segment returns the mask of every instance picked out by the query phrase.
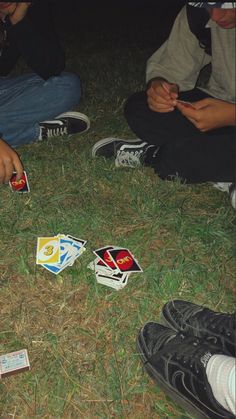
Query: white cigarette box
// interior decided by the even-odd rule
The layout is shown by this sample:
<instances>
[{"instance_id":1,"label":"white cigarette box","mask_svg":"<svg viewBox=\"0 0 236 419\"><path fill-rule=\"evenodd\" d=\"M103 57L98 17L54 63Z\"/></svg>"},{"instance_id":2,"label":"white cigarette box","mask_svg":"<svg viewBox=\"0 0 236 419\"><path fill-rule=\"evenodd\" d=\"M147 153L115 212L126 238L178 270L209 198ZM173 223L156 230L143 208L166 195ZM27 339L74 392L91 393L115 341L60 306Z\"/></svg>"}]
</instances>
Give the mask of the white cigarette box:
<instances>
[{"instance_id":1,"label":"white cigarette box","mask_svg":"<svg viewBox=\"0 0 236 419\"><path fill-rule=\"evenodd\" d=\"M0 378L4 378L21 372L27 371L30 369L30 365L28 355L28 353L26 349L22 349L22 350L14 352L13 352L3 355L0 356Z\"/></svg>"}]
</instances>

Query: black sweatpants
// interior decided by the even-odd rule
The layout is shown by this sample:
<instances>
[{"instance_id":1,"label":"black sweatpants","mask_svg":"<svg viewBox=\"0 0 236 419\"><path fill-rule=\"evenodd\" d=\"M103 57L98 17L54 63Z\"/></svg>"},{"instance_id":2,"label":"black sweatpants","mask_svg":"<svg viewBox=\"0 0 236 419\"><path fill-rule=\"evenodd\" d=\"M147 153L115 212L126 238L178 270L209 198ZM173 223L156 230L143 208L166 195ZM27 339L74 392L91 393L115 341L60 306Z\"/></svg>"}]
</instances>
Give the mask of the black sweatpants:
<instances>
[{"instance_id":1,"label":"black sweatpants","mask_svg":"<svg viewBox=\"0 0 236 419\"><path fill-rule=\"evenodd\" d=\"M124 112L128 123L133 132L141 139L150 144L161 146L155 158L147 158L146 164L152 166L157 174L163 179L169 179L174 176L178 176L184 181L188 183L197 183L209 181L218 182L231 182L235 181L236 160L236 131L235 127L225 127L204 133L200 131L186 118L176 109L172 112L168 113L159 113L150 110L148 106L146 92L138 92L133 95L127 100ZM210 96L196 88L190 91L180 93L179 98L186 101L196 101Z\"/></svg>"}]
</instances>

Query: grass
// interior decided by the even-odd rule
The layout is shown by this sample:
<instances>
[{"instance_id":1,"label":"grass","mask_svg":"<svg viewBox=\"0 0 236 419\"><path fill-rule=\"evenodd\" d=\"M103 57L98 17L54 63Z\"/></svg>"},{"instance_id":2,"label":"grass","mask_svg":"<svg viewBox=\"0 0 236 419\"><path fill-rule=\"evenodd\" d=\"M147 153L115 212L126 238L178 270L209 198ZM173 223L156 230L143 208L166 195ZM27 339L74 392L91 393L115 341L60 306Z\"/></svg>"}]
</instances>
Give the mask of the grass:
<instances>
[{"instance_id":1,"label":"grass","mask_svg":"<svg viewBox=\"0 0 236 419\"><path fill-rule=\"evenodd\" d=\"M147 320L158 320L163 304L170 299L179 298L190 300L220 311L232 311L234 306L235 248L235 213L230 205L228 196L207 185L185 186L177 182L162 182L148 167L135 170L114 168L114 162L91 158L91 147L100 138L113 135L129 138L133 137L122 115L123 103L130 94L144 86L145 61L151 52L149 47L137 43L122 45L103 33L100 38L91 34L87 40L67 37L73 42L68 49L68 68L78 72L84 83L84 97L79 110L88 114L91 119L91 130L84 135L67 139L57 139L24 147L19 150L29 176L31 194L22 196L13 194L7 186L0 188L0 354L27 347L32 368L29 372L5 379L0 382L0 414L1 418L147 418L191 418L188 414L170 400L143 372L136 349L135 340L139 329ZM94 257L91 250L108 244L126 246L134 253L144 270L143 274L132 275L128 284L122 291L117 292L96 283L93 273L86 268ZM87 250L75 264L56 277L34 264L37 236L68 233L88 240Z\"/></svg>"}]
</instances>

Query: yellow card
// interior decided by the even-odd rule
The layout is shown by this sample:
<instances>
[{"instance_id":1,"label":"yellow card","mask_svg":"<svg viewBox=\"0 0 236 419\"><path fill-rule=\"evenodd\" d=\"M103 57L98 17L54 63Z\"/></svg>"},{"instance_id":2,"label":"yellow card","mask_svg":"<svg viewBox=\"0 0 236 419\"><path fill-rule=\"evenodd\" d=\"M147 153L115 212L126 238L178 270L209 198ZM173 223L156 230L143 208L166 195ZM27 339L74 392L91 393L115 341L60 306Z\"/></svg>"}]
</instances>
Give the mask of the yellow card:
<instances>
[{"instance_id":1,"label":"yellow card","mask_svg":"<svg viewBox=\"0 0 236 419\"><path fill-rule=\"evenodd\" d=\"M55 264L60 262L60 238L58 237L39 237L37 243L37 249L36 264Z\"/></svg>"}]
</instances>

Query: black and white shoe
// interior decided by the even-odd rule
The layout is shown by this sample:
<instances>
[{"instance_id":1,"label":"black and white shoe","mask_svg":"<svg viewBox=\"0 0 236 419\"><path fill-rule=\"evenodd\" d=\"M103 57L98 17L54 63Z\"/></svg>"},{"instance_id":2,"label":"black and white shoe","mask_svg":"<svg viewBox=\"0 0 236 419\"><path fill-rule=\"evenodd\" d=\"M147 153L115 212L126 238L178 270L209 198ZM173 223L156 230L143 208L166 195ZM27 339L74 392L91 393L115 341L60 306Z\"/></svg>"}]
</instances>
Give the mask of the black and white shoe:
<instances>
[{"instance_id":1,"label":"black and white shoe","mask_svg":"<svg viewBox=\"0 0 236 419\"><path fill-rule=\"evenodd\" d=\"M51 137L61 136L75 134L86 132L90 128L90 123L89 118L85 115L81 113L77 112L65 112L65 113L58 115L55 119L43 121L39 123L40 128L40 132L39 139L42 140L47 139Z\"/></svg>"},{"instance_id":2,"label":"black and white shoe","mask_svg":"<svg viewBox=\"0 0 236 419\"><path fill-rule=\"evenodd\" d=\"M236 184L234 183L232 183L229 188L229 192L231 203L233 208L236 209Z\"/></svg>"},{"instance_id":3,"label":"black and white shoe","mask_svg":"<svg viewBox=\"0 0 236 419\"><path fill-rule=\"evenodd\" d=\"M145 324L139 333L137 340L137 348L146 371L157 383L173 400L196 418L203 419L209 418L214 419L232 419L235 417L230 412L226 410L218 403L213 394L207 378L206 371L207 364L212 355L222 354L221 350L215 346L194 337L187 337L155 322L150 322Z\"/></svg>"},{"instance_id":4,"label":"black and white shoe","mask_svg":"<svg viewBox=\"0 0 236 419\"><path fill-rule=\"evenodd\" d=\"M216 312L202 306L183 300L174 300L165 304L162 310L162 317L164 324L177 332L185 333L185 335L198 337L198 338L207 340L209 343L212 342L222 349L223 353L229 353L235 357L236 341L236 322L235 316L236 315Z\"/></svg>"},{"instance_id":5,"label":"black and white shoe","mask_svg":"<svg viewBox=\"0 0 236 419\"><path fill-rule=\"evenodd\" d=\"M213 186L217 189L223 192L227 192L229 194L231 202L233 208L236 209L236 184L231 182L232 183L226 182L216 182L218 183L213 183Z\"/></svg>"},{"instance_id":6,"label":"black and white shoe","mask_svg":"<svg viewBox=\"0 0 236 419\"><path fill-rule=\"evenodd\" d=\"M96 142L92 149L92 157L101 156L108 158L115 157L115 163L116 167L129 167L133 168L141 166L144 162L147 150L151 147L157 147L150 145L146 142L144 142L139 139L130 140L126 140L115 138L109 137Z\"/></svg>"}]
</instances>

